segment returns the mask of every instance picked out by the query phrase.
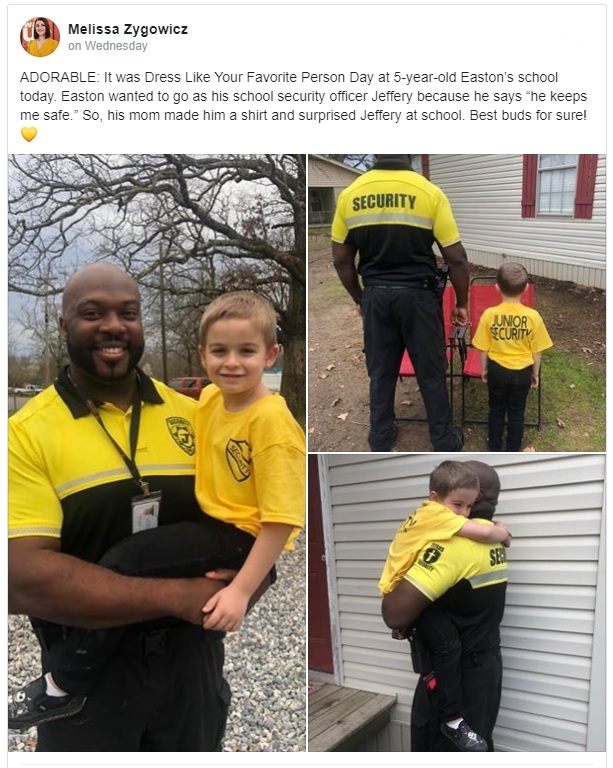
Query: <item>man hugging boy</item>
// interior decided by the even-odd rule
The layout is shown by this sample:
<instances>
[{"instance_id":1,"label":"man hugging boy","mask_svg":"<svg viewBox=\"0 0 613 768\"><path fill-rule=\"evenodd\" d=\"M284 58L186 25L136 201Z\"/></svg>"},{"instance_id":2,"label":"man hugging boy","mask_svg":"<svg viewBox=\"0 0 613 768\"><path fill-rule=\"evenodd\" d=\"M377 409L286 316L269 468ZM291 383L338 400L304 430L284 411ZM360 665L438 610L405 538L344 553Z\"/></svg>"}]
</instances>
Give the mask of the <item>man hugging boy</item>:
<instances>
[{"instance_id":1,"label":"man hugging boy","mask_svg":"<svg viewBox=\"0 0 613 768\"><path fill-rule=\"evenodd\" d=\"M391 544L379 584L380 591L383 596L390 593L405 575L426 545L431 542L441 543L455 536L462 536L481 543L502 543L509 547L511 537L507 528L500 523L479 522L467 519L480 491L479 479L473 470L464 463L456 461L444 461L430 473L430 497L400 526ZM436 682L441 732L461 751L488 751L488 746L485 740L473 730L463 717L464 706L461 690L461 649L457 629L451 620L433 603L415 622L414 627L429 653L431 668Z\"/></svg>"}]
</instances>

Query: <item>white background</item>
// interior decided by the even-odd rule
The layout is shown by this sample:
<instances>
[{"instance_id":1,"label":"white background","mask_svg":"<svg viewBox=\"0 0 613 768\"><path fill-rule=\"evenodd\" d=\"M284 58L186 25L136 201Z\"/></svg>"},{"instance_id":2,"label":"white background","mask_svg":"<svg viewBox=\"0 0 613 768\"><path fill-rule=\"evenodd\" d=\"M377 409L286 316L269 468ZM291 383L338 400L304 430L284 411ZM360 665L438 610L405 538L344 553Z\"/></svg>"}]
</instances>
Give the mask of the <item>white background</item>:
<instances>
[{"instance_id":1,"label":"white background","mask_svg":"<svg viewBox=\"0 0 613 768\"><path fill-rule=\"evenodd\" d=\"M19 3L8 6L7 41L8 74L7 149L10 153L217 152L339 152L410 151L415 153L606 152L606 5L532 5L452 4L427 6L338 4L334 5L243 4L239 5L64 5ZM559 90L588 92L590 102L569 109L588 107L589 120L585 123L492 122L488 123L328 123L201 123L195 124L37 123L38 136L29 144L21 136L19 81L22 71L73 70L183 72L192 69L199 71L242 71L425 72L458 71L560 72ZM336 765L347 757L324 754L221 754L204 758L200 755L103 755L8 754L8 765L196 765ZM189 24L190 36L136 38L148 42L147 53L80 53L68 51L68 23L121 24L128 21L137 24ZM494 757L453 755L457 765L542 766L605 766L605 754L498 754ZM18 41L22 23L38 15L52 18L63 32L61 46L50 58L36 59L25 54ZM436 755L403 756L408 765L449 765ZM0 187L6 202L6 163L2 164ZM358 764L371 764L370 755L356 754ZM0 237L6 244L6 222L2 216ZM7 279L5 258L0 267L2 278ZM6 647L6 629L2 629L2 646ZM390 762L394 756L381 755L377 758ZM99 37L120 42L125 37Z\"/></svg>"}]
</instances>

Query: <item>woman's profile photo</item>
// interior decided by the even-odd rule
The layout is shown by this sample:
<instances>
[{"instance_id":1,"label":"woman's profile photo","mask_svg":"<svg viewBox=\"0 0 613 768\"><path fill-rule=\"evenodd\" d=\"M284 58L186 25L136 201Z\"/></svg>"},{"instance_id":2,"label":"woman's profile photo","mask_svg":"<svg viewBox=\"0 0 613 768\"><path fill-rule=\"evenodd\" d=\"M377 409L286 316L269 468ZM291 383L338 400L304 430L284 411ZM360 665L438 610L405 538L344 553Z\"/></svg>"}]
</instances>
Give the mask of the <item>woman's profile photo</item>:
<instances>
[{"instance_id":1,"label":"woman's profile photo","mask_svg":"<svg viewBox=\"0 0 613 768\"><path fill-rule=\"evenodd\" d=\"M49 55L55 51L59 44L60 36L59 31L54 22L49 19L40 17L38 18L29 20L23 27L21 31L21 42L22 46L26 52L33 56L40 57L44 57Z\"/></svg>"}]
</instances>

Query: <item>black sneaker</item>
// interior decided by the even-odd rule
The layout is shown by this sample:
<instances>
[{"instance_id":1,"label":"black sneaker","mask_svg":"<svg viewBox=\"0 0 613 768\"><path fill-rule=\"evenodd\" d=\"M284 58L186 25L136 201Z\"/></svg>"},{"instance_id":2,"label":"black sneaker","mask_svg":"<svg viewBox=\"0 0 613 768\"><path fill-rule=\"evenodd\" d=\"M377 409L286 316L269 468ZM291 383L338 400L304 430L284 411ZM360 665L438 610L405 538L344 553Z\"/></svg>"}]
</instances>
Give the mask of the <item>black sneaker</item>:
<instances>
[{"instance_id":1,"label":"black sneaker","mask_svg":"<svg viewBox=\"0 0 613 768\"><path fill-rule=\"evenodd\" d=\"M454 451L457 452L461 452L463 448L464 444L464 435L463 431L460 427L456 426L452 426L452 431L457 440L457 445Z\"/></svg>"},{"instance_id":2,"label":"black sneaker","mask_svg":"<svg viewBox=\"0 0 613 768\"><path fill-rule=\"evenodd\" d=\"M43 676L30 683L22 689L13 694L13 701L8 704L8 728L14 730L23 730L52 721L70 717L81 711L86 701L86 695L69 695L61 697L51 697L46 692L46 682Z\"/></svg>"},{"instance_id":3,"label":"black sneaker","mask_svg":"<svg viewBox=\"0 0 613 768\"><path fill-rule=\"evenodd\" d=\"M440 728L442 733L455 744L458 750L474 752L483 751L488 751L488 746L485 740L473 731L464 719L459 724L457 729L453 729L442 721Z\"/></svg>"}]
</instances>

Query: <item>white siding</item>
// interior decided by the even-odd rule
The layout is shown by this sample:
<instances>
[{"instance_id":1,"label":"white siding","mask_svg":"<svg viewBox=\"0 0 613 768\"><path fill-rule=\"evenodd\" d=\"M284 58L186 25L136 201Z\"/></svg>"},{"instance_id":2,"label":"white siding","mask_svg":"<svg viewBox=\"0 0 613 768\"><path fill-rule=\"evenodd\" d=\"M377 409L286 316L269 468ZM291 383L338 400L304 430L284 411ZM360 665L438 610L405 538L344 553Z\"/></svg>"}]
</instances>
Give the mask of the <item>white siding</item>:
<instances>
[{"instance_id":1,"label":"white siding","mask_svg":"<svg viewBox=\"0 0 613 768\"><path fill-rule=\"evenodd\" d=\"M603 650L593 659L593 645L604 648L603 638L594 637L597 604L603 606L603 539L604 454L463 454L461 458L485 460L497 469L503 485L497 515L513 530L513 545L509 553L509 588L502 630L504 673L502 704L494 737L497 749L505 751L569 751L604 750L604 724L597 711L605 706L596 679L604 674ZM381 619L377 583L390 541L399 523L427 496L428 474L438 462L457 455L407 454L331 454L320 457L324 468L324 523L327 534L339 682L350 687L398 695L391 727L367 748L388 751L410 744L410 709L416 678L411 668L407 644L392 640Z\"/></svg>"},{"instance_id":2,"label":"white siding","mask_svg":"<svg viewBox=\"0 0 613 768\"><path fill-rule=\"evenodd\" d=\"M500 266L503 255L523 263L531 274L554 279L571 281L583 285L605 288L606 249L605 244L605 193L606 155L599 155L598 162L593 215L591 219L576 219L566 216L552 216L521 219L522 178L522 155L430 155L430 177L449 197L463 242L471 262L493 268Z\"/></svg>"}]
</instances>

